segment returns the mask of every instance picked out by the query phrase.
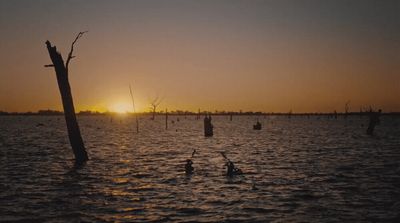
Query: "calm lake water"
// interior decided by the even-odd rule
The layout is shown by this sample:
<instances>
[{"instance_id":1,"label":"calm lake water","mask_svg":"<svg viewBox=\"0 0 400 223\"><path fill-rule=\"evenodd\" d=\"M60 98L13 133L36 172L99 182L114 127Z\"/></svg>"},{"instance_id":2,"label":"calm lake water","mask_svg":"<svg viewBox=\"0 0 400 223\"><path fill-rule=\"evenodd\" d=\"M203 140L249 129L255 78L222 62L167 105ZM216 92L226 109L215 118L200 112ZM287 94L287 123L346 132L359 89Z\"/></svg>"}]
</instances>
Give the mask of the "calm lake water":
<instances>
[{"instance_id":1,"label":"calm lake water","mask_svg":"<svg viewBox=\"0 0 400 223\"><path fill-rule=\"evenodd\" d=\"M67 136L65 122L62 116L0 116L0 221L33 222L208 222L400 222L400 118L385 116L381 118L381 125L377 126L375 137L365 135L368 118L356 116L345 119L340 116L337 120L324 117L261 117L264 128L260 131L251 130L256 118L246 116L234 117L232 122L227 116L213 117L214 138L203 137L203 120L195 120L195 116L182 117L176 122L177 117L170 116L169 129L165 130L165 119L161 115L151 122L148 117L140 117L140 133L135 133L134 118L124 116L114 116L111 123L110 116L82 116L78 118L90 159L84 167L79 169L74 168L72 151ZM227 156L246 174L230 178L225 176L224 161L220 151L225 151ZM195 172L192 176L185 176L184 171L185 160L190 157L193 149L198 150L193 159Z\"/></svg>"}]
</instances>

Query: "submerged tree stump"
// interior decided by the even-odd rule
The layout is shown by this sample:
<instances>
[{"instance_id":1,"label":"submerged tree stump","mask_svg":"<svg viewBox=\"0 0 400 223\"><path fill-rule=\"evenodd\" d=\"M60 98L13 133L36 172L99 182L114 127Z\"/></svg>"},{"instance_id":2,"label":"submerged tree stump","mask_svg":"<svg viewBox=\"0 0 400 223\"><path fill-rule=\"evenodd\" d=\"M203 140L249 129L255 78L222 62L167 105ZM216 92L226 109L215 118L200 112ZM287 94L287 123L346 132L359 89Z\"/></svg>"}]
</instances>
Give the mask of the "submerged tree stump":
<instances>
[{"instance_id":1,"label":"submerged tree stump","mask_svg":"<svg viewBox=\"0 0 400 223\"><path fill-rule=\"evenodd\" d=\"M74 106L73 99L69 82L68 77L68 67L70 60L75 57L72 54L74 45L78 39L82 36L84 32L78 33L78 35L73 43L72 42L71 50L68 56L67 61L65 65L61 54L57 51L56 46L52 46L50 42L46 40L46 44L48 51L49 55L53 64L49 65L45 65L45 67L54 67L56 74L59 90L61 95L64 112L65 119L66 121L69 139L75 158L75 162L78 166L84 163L88 160L88 156L85 148L78 123L76 117Z\"/></svg>"},{"instance_id":2,"label":"submerged tree stump","mask_svg":"<svg viewBox=\"0 0 400 223\"><path fill-rule=\"evenodd\" d=\"M213 135L213 126L211 122L211 120L212 122L211 115L207 116L207 114L204 119L204 131L205 137L212 137Z\"/></svg>"}]
</instances>

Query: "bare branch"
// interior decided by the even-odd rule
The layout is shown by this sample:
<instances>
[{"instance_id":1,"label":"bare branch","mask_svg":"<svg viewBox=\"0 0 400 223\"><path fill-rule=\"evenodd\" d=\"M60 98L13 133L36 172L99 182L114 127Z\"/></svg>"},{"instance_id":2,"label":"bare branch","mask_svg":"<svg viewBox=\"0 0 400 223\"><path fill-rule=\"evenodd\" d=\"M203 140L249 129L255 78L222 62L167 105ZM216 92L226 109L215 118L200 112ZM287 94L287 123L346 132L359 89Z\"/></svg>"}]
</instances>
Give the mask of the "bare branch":
<instances>
[{"instance_id":1,"label":"bare branch","mask_svg":"<svg viewBox=\"0 0 400 223\"><path fill-rule=\"evenodd\" d=\"M163 100L163 98L160 99L159 96L157 96L151 100L150 100L149 104L151 105L149 107L153 115L151 119L154 120L155 114L158 107L161 103Z\"/></svg>"},{"instance_id":2,"label":"bare branch","mask_svg":"<svg viewBox=\"0 0 400 223\"><path fill-rule=\"evenodd\" d=\"M54 67L54 64L47 64L49 65L44 65L44 67Z\"/></svg>"},{"instance_id":3,"label":"bare branch","mask_svg":"<svg viewBox=\"0 0 400 223\"><path fill-rule=\"evenodd\" d=\"M157 107L162 101L163 100L158 97L157 97L153 99L151 103L151 105Z\"/></svg>"},{"instance_id":4,"label":"bare branch","mask_svg":"<svg viewBox=\"0 0 400 223\"><path fill-rule=\"evenodd\" d=\"M71 45L71 48L67 58L66 64L65 66L67 71L68 71L68 67L71 60L72 59L76 57L74 56L73 55L74 45L78 40L78 39L82 37L84 33L86 33L89 31L82 31L84 32L79 32L75 39Z\"/></svg>"}]
</instances>

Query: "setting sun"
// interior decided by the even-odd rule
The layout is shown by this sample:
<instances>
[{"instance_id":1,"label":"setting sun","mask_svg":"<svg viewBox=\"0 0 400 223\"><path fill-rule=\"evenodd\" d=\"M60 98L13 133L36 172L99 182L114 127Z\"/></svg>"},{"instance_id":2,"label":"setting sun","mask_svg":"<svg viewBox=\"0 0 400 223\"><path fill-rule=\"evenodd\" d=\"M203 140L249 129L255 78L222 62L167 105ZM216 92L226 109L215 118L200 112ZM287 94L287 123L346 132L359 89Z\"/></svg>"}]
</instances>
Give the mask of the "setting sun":
<instances>
[{"instance_id":1,"label":"setting sun","mask_svg":"<svg viewBox=\"0 0 400 223\"><path fill-rule=\"evenodd\" d=\"M112 112L121 113L126 113L132 110L132 105L126 102L118 102L110 106L109 110Z\"/></svg>"}]
</instances>

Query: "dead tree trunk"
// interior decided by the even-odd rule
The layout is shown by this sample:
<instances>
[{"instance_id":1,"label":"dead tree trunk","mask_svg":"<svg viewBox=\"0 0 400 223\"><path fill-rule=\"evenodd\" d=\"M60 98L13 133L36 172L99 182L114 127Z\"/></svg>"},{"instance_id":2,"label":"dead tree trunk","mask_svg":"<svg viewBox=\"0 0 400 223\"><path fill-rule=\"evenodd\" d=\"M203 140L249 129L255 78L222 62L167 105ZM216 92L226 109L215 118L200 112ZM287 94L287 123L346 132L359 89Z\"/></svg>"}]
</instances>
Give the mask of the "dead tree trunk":
<instances>
[{"instance_id":1,"label":"dead tree trunk","mask_svg":"<svg viewBox=\"0 0 400 223\"><path fill-rule=\"evenodd\" d=\"M345 104L345 116L344 116L345 118L346 120L349 112L349 107L350 101L347 101Z\"/></svg>"},{"instance_id":2,"label":"dead tree trunk","mask_svg":"<svg viewBox=\"0 0 400 223\"><path fill-rule=\"evenodd\" d=\"M151 120L155 120L156 107L153 107L152 110L152 115Z\"/></svg>"},{"instance_id":3,"label":"dead tree trunk","mask_svg":"<svg viewBox=\"0 0 400 223\"><path fill-rule=\"evenodd\" d=\"M53 64L49 65L46 65L46 67L54 67L56 74L58 85L62 100L65 118L67 126L68 134L71 146L74 153L75 159L75 163L79 165L83 164L84 162L88 160L88 156L86 151L77 121L72 97L71 90L68 78L68 65L70 61L74 56L72 55L73 47L76 42L83 34L81 31L78 35L73 43L72 42L71 50L68 56L67 61L65 65L61 54L57 51L56 46L52 46L50 42L46 40L46 44L48 51L49 55Z\"/></svg>"},{"instance_id":4,"label":"dead tree trunk","mask_svg":"<svg viewBox=\"0 0 400 223\"><path fill-rule=\"evenodd\" d=\"M160 99L157 95L157 97L153 99L150 103L150 108L152 112L152 115L151 120L155 120L156 111L158 106L159 106L163 99Z\"/></svg>"}]
</instances>

